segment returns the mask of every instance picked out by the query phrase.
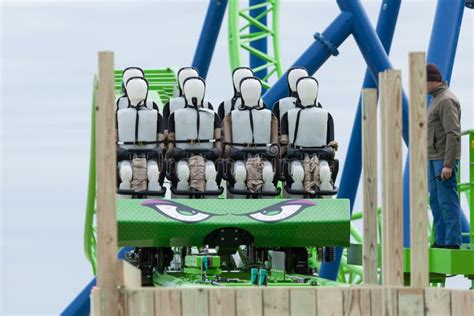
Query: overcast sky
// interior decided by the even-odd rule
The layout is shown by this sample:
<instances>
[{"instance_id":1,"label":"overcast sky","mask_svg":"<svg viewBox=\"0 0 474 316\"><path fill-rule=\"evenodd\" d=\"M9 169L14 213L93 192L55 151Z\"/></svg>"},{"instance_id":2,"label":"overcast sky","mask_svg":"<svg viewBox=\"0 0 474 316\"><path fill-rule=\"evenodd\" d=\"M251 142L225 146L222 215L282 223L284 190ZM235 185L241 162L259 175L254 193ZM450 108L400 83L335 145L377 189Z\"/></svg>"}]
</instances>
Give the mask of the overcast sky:
<instances>
[{"instance_id":1,"label":"overcast sky","mask_svg":"<svg viewBox=\"0 0 474 316\"><path fill-rule=\"evenodd\" d=\"M2 3L2 111L1 115L2 203L1 250L2 314L27 313L58 314L93 276L83 250L83 231L85 200L87 187L92 79L97 69L97 51L114 50L116 67L140 66L146 69L188 66L191 62L208 1L103 1L99 3L91 0L80 3L76 1L50 1L46 3L20 2ZM348 141L365 68L365 64L353 39L349 38L339 49L340 55L329 60L316 75L320 83L320 100L333 115L340 148L338 155L343 167ZM312 43L314 33L323 31L339 11L334 1L284 1L281 12L281 53L286 68ZM435 5L434 1L405 1L402 6L391 55L392 65L402 70L404 83L407 87L408 52L427 50ZM466 10L461 33L458 52L451 86L461 101L463 129L473 128L473 11ZM227 43L227 22L224 21L207 80L207 97L215 105L232 94ZM369 17L375 22L381 1L364 1ZM464 287L470 284L458 278L449 285ZM361 211L361 197L359 193L355 209Z\"/></svg>"}]
</instances>

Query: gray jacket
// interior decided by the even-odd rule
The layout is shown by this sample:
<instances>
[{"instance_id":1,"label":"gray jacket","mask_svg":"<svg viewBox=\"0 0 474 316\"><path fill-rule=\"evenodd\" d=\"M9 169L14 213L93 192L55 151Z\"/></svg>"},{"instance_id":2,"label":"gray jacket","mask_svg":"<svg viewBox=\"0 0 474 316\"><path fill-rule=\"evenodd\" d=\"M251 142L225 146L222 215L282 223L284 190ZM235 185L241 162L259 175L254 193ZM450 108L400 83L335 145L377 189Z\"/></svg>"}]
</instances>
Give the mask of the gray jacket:
<instances>
[{"instance_id":1,"label":"gray jacket","mask_svg":"<svg viewBox=\"0 0 474 316\"><path fill-rule=\"evenodd\" d=\"M455 164L456 160L460 159L461 150L460 143L460 126L461 112L460 103L456 96L450 90L444 82L442 86L431 92L432 98L428 111L428 160L444 160L444 166L452 168Z\"/></svg>"}]
</instances>

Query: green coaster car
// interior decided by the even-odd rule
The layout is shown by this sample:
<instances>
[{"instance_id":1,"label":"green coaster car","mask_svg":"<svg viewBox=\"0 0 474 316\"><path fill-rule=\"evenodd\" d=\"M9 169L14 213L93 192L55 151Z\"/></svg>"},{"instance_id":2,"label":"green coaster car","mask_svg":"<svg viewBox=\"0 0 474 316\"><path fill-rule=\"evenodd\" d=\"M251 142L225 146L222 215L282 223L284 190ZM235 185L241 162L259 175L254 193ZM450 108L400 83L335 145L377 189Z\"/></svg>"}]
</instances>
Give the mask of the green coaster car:
<instances>
[{"instance_id":1,"label":"green coaster car","mask_svg":"<svg viewBox=\"0 0 474 316\"><path fill-rule=\"evenodd\" d=\"M348 247L350 240L350 223L349 200L341 199L289 199L285 200L267 199L178 199L174 200L158 199L145 200L131 199L118 199L117 204L118 242L121 247L137 247L127 256L130 261L142 269L145 283L151 283L153 272L184 272L186 262L190 262L189 256L213 254L221 256L221 271L237 270L248 271L253 267L271 267L271 251L283 252L285 257L278 256L280 262L278 271L311 275L312 271L307 265L308 255L307 247L316 247L327 252L323 256L323 261L332 261L334 247Z\"/></svg>"}]
</instances>

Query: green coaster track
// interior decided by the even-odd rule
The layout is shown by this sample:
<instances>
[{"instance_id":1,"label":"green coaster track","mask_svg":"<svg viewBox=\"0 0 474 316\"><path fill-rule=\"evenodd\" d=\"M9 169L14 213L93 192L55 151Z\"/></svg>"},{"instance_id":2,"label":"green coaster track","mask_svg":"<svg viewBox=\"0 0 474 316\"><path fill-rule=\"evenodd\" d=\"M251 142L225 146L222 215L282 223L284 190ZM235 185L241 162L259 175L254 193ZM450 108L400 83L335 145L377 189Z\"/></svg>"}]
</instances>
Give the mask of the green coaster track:
<instances>
[{"instance_id":1,"label":"green coaster track","mask_svg":"<svg viewBox=\"0 0 474 316\"><path fill-rule=\"evenodd\" d=\"M244 57L244 53L249 53L263 60L266 63L251 70L256 73L264 69L268 70L266 76L262 79L262 83L265 89L271 87L269 83L271 78L280 77L283 73L283 69L280 56L279 29L279 24L280 0L270 0L257 5L241 7L241 1L229 1L228 6L228 38L230 62L231 70L241 66L245 66ZM271 44L272 50L272 54L258 50L249 44L253 41L261 40L266 38ZM250 10L258 9L263 7L267 8L264 11L255 17L250 16ZM265 17L272 22L270 26L260 22ZM260 31L254 32L250 32L250 26L255 26Z\"/></svg>"}]
</instances>

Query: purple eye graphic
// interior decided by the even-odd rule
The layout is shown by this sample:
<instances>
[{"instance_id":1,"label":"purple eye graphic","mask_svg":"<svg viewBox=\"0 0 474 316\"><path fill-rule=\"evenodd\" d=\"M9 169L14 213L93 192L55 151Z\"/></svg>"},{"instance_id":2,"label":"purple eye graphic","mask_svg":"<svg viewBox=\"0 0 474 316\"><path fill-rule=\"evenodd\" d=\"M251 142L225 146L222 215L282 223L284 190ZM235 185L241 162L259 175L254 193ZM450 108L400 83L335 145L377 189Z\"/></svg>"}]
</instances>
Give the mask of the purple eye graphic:
<instances>
[{"instance_id":1,"label":"purple eye graphic","mask_svg":"<svg viewBox=\"0 0 474 316\"><path fill-rule=\"evenodd\" d=\"M185 223L195 223L207 220L213 216L216 216L216 214L207 213L176 202L167 200L146 200L141 205L152 208L157 211L161 214L169 218Z\"/></svg>"},{"instance_id":2,"label":"purple eye graphic","mask_svg":"<svg viewBox=\"0 0 474 316\"><path fill-rule=\"evenodd\" d=\"M243 214L255 220L268 223L272 223L277 222L288 219L296 215L303 210L308 207L317 205L315 203L308 200L289 200L275 204L261 210L254 212Z\"/></svg>"}]
</instances>

